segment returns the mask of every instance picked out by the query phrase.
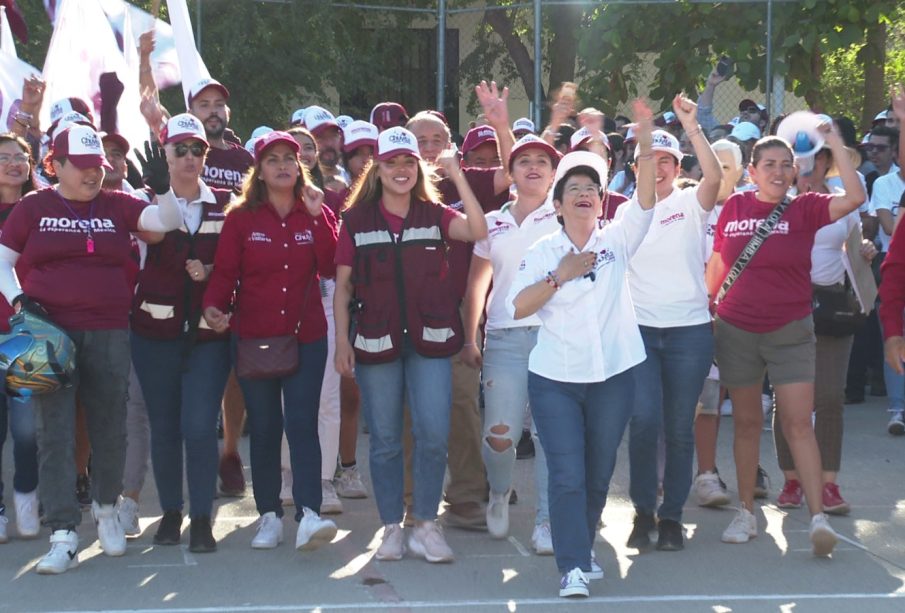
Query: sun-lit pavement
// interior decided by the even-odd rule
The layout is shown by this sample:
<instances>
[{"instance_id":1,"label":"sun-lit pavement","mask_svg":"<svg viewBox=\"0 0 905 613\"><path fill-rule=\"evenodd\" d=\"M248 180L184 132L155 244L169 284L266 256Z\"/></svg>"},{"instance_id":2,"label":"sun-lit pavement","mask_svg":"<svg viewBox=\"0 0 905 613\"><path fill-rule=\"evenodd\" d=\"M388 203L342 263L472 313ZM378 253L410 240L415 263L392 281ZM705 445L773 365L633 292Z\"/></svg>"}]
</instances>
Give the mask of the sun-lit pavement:
<instances>
[{"instance_id":1,"label":"sun-lit pavement","mask_svg":"<svg viewBox=\"0 0 905 613\"><path fill-rule=\"evenodd\" d=\"M455 564L434 565L409 557L399 562L378 562L372 557L379 540L379 522L373 500L344 500L345 512L335 518L341 530L332 546L308 554L294 551L295 523L285 517L286 541L276 550L254 551L249 548L256 518L250 485L245 499L219 499L214 530L219 543L218 553L197 555L187 552L188 524L186 520L182 547L157 547L151 543L160 515L150 473L141 504L143 533L120 559L101 555L89 514L83 515L79 568L57 577L38 576L31 567L48 548L46 531L37 541L14 540L0 547L0 611L183 611L187 613L380 610L397 611L596 611L630 607L632 612L661 611L905 612L905 437L893 438L886 433L885 399L871 399L865 404L847 407L841 491L853 507L850 517L830 519L842 539L832 559L814 559L810 553L806 510L780 511L772 502L783 482L774 458L771 434L765 431L762 441L763 462L773 479L770 499L757 513L761 535L748 545L722 545L719 536L732 517L732 511L702 509L689 502L685 510L686 548L683 552L652 552L641 554L624 547L633 514L627 499L627 455L623 447L596 549L607 578L591 583L591 599L568 602L557 597L558 577L552 557L536 557L529 548L533 517L533 460L517 461L516 487L520 503L511 508L512 528L509 540L491 540L486 533L445 530L456 557ZM722 420L719 464L731 490L735 480L731 455L732 419ZM3 465L8 507L12 506L11 444L5 445ZM359 460L367 471L367 436L360 437ZM9 532L15 537L13 517Z\"/></svg>"}]
</instances>

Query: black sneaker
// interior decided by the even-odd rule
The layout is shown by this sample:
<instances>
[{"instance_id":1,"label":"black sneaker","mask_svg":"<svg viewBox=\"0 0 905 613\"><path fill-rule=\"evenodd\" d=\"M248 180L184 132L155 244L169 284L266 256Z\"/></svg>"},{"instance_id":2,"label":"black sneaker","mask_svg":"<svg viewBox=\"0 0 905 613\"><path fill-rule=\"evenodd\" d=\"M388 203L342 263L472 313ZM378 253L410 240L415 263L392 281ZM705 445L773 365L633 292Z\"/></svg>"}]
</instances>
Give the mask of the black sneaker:
<instances>
[{"instance_id":1,"label":"black sneaker","mask_svg":"<svg viewBox=\"0 0 905 613\"><path fill-rule=\"evenodd\" d=\"M217 543L213 536L210 518L206 516L200 516L191 519L189 551L195 553L209 553L217 550Z\"/></svg>"},{"instance_id":2,"label":"black sneaker","mask_svg":"<svg viewBox=\"0 0 905 613\"><path fill-rule=\"evenodd\" d=\"M757 472L756 482L754 490L754 499L764 499L768 497L769 483L769 477L762 466L758 465Z\"/></svg>"},{"instance_id":3,"label":"black sneaker","mask_svg":"<svg viewBox=\"0 0 905 613\"><path fill-rule=\"evenodd\" d=\"M535 457L535 446L531 434L529 430L523 430L521 437L516 447L516 459L529 459Z\"/></svg>"},{"instance_id":4,"label":"black sneaker","mask_svg":"<svg viewBox=\"0 0 905 613\"><path fill-rule=\"evenodd\" d=\"M684 544L683 529L681 523L674 520L662 519L658 523L658 539L656 549L662 551L678 551L684 549Z\"/></svg>"},{"instance_id":5,"label":"black sneaker","mask_svg":"<svg viewBox=\"0 0 905 613\"><path fill-rule=\"evenodd\" d=\"M859 392L853 391L845 391L845 404L860 404L865 402L865 396L863 391Z\"/></svg>"},{"instance_id":6,"label":"black sneaker","mask_svg":"<svg viewBox=\"0 0 905 613\"><path fill-rule=\"evenodd\" d=\"M640 550L648 549L651 545L650 532L658 527L652 514L638 513L637 511L634 518L634 525L627 542L627 547Z\"/></svg>"},{"instance_id":7,"label":"black sneaker","mask_svg":"<svg viewBox=\"0 0 905 613\"><path fill-rule=\"evenodd\" d=\"M79 505L84 509L91 505L90 486L90 479L88 474L78 474L76 482L76 494Z\"/></svg>"},{"instance_id":8,"label":"black sneaker","mask_svg":"<svg viewBox=\"0 0 905 613\"><path fill-rule=\"evenodd\" d=\"M154 537L153 542L158 545L179 545L181 538L181 532L182 516L180 511L171 510L165 512L162 518L157 531Z\"/></svg>"}]
</instances>

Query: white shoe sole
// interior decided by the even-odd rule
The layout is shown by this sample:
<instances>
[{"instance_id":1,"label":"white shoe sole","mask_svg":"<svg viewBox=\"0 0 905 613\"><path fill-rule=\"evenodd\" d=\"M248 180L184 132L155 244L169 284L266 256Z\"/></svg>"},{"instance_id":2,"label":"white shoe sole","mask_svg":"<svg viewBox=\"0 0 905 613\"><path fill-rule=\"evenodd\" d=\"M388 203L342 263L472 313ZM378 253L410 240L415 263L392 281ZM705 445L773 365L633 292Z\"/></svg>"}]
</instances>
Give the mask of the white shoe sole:
<instances>
[{"instance_id":1,"label":"white shoe sole","mask_svg":"<svg viewBox=\"0 0 905 613\"><path fill-rule=\"evenodd\" d=\"M809 534L813 549L813 554L818 557L825 557L831 554L838 540L836 534L831 530L823 529L819 529Z\"/></svg>"},{"instance_id":2,"label":"white shoe sole","mask_svg":"<svg viewBox=\"0 0 905 613\"><path fill-rule=\"evenodd\" d=\"M721 541L725 543L734 544L744 544L749 542L758 536L755 534L753 535L746 535L732 536L728 537L724 535L721 537Z\"/></svg>"},{"instance_id":3,"label":"white shoe sole","mask_svg":"<svg viewBox=\"0 0 905 613\"><path fill-rule=\"evenodd\" d=\"M251 546L252 549L264 550L269 549L274 549L281 544L283 539L281 538L274 543L270 542L258 542L252 541Z\"/></svg>"},{"instance_id":4,"label":"white shoe sole","mask_svg":"<svg viewBox=\"0 0 905 613\"><path fill-rule=\"evenodd\" d=\"M430 556L418 542L413 539L409 541L409 550L417 556L423 558L430 563L450 563L454 561L454 556Z\"/></svg>"},{"instance_id":5,"label":"white shoe sole","mask_svg":"<svg viewBox=\"0 0 905 613\"><path fill-rule=\"evenodd\" d=\"M711 497L708 499L703 499L698 496L698 505L707 508L714 508L728 505L731 501L729 494L723 493Z\"/></svg>"},{"instance_id":6,"label":"white shoe sole","mask_svg":"<svg viewBox=\"0 0 905 613\"><path fill-rule=\"evenodd\" d=\"M337 527L334 525L325 525L311 535L306 542L299 543L297 539L296 544L296 549L300 551L310 551L315 550L324 545L331 542L337 533Z\"/></svg>"},{"instance_id":7,"label":"white shoe sole","mask_svg":"<svg viewBox=\"0 0 905 613\"><path fill-rule=\"evenodd\" d=\"M353 492L343 491L341 492L337 489L337 494L340 498L351 499L363 499L368 498L367 492L361 491L351 491Z\"/></svg>"},{"instance_id":8,"label":"white shoe sole","mask_svg":"<svg viewBox=\"0 0 905 613\"><path fill-rule=\"evenodd\" d=\"M343 513L343 508L341 503L337 502L336 504L322 504L320 508L320 515L334 515Z\"/></svg>"},{"instance_id":9,"label":"white shoe sole","mask_svg":"<svg viewBox=\"0 0 905 613\"><path fill-rule=\"evenodd\" d=\"M559 596L565 598L589 598L589 590L585 587L569 587L567 588L563 588L559 590Z\"/></svg>"},{"instance_id":10,"label":"white shoe sole","mask_svg":"<svg viewBox=\"0 0 905 613\"><path fill-rule=\"evenodd\" d=\"M79 566L78 554L76 557L70 561L68 565L62 568L53 566L41 566L40 563L36 566L36 573L44 575L58 575L75 568Z\"/></svg>"}]
</instances>

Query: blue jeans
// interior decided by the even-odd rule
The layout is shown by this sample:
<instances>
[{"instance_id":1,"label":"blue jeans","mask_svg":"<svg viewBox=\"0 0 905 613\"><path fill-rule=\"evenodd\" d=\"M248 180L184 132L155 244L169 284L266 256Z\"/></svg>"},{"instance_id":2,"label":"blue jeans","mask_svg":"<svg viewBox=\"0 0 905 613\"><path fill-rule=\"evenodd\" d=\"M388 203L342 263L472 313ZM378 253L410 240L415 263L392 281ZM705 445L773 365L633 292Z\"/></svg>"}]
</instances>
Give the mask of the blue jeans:
<instances>
[{"instance_id":1,"label":"blue jeans","mask_svg":"<svg viewBox=\"0 0 905 613\"><path fill-rule=\"evenodd\" d=\"M318 434L319 402L327 355L327 338L307 343L299 343L299 369L287 377L268 379L238 379L245 401L250 433L250 454L253 489L257 511L262 515L271 511L281 518L283 514L280 497L281 481L281 444L284 428L290 452L290 463L293 475L293 499L296 507L295 520L301 520L304 506L319 513L322 500L321 479L321 451Z\"/></svg>"},{"instance_id":2,"label":"blue jeans","mask_svg":"<svg viewBox=\"0 0 905 613\"><path fill-rule=\"evenodd\" d=\"M450 358L426 358L416 353L406 340L401 356L392 362L380 364L356 364L356 379L361 390L362 408L370 434L370 468L372 484L382 524L400 523L403 518L403 398L407 397L411 416L414 441L413 458L413 514L418 520L435 520L440 500L447 460L447 443L449 434L452 378Z\"/></svg>"},{"instance_id":3,"label":"blue jeans","mask_svg":"<svg viewBox=\"0 0 905 613\"><path fill-rule=\"evenodd\" d=\"M549 472L549 504L554 551L559 572L565 573L577 567L586 572L590 570L590 555L600 517L605 504L620 442L631 414L635 384L631 368L600 383L570 383L554 381L529 372L528 386L531 405L540 440L545 450Z\"/></svg>"},{"instance_id":4,"label":"blue jeans","mask_svg":"<svg viewBox=\"0 0 905 613\"><path fill-rule=\"evenodd\" d=\"M888 398L888 407L889 411L901 411L905 410L905 375L900 375L883 359L884 380ZM881 326L881 339L882 337L882 324Z\"/></svg>"},{"instance_id":5,"label":"blue jeans","mask_svg":"<svg viewBox=\"0 0 905 613\"><path fill-rule=\"evenodd\" d=\"M225 341L196 342L187 358L183 355L185 344L183 340L155 340L133 333L131 339L132 360L146 404L151 434L151 459L160 505L163 511L183 511L183 470L187 476L191 517L210 516L215 493L219 458L217 436L217 422L230 366L229 343ZM183 445L185 450L185 470L183 460Z\"/></svg>"},{"instance_id":6,"label":"blue jeans","mask_svg":"<svg viewBox=\"0 0 905 613\"><path fill-rule=\"evenodd\" d=\"M516 457L516 447L521 436L525 413L528 403L528 357L536 343L538 327L534 326L491 330L487 331L484 345L482 374L484 397L484 415L482 453L491 491L500 494L504 493L512 486L512 475ZM547 491L548 472L543 446L536 440L535 471L535 481L537 496L535 523L539 524L549 519ZM487 441L491 438L508 440L510 446L504 451L495 451ZM506 433L495 433L490 430L498 426L506 426Z\"/></svg>"},{"instance_id":7,"label":"blue jeans","mask_svg":"<svg viewBox=\"0 0 905 613\"><path fill-rule=\"evenodd\" d=\"M38 470L36 424L34 409L28 400L9 397L4 394L0 393L0 514L4 514L2 471L3 446L5 441L8 427L10 431L13 444L13 454L14 466L13 487L15 491L22 493L29 493L36 490L38 483Z\"/></svg>"},{"instance_id":8,"label":"blue jeans","mask_svg":"<svg viewBox=\"0 0 905 613\"><path fill-rule=\"evenodd\" d=\"M695 408L713 359L714 343L711 323L669 328L639 326L647 355L646 360L634 368L636 386L635 403L630 424L629 448L630 466L630 497L638 513L653 514L656 506L658 483L657 459L658 437L662 429L665 436L665 472L663 478L664 499L657 513L660 519L681 521L683 508L691 487L694 455L694 422Z\"/></svg>"}]
</instances>

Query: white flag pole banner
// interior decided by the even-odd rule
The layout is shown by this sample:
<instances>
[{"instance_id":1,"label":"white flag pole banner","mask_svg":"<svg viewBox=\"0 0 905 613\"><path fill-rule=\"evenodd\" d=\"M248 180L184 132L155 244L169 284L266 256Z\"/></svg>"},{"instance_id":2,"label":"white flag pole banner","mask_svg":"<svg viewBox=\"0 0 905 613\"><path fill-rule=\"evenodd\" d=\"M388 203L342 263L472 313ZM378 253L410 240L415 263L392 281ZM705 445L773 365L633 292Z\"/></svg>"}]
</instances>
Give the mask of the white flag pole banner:
<instances>
[{"instance_id":1,"label":"white flag pole banner","mask_svg":"<svg viewBox=\"0 0 905 613\"><path fill-rule=\"evenodd\" d=\"M188 10L186 0L167 0L168 10L175 40L176 52L178 57L182 79L182 86L187 108L190 88L203 79L210 79L210 74L200 55L197 51Z\"/></svg>"},{"instance_id":2,"label":"white flag pole banner","mask_svg":"<svg viewBox=\"0 0 905 613\"><path fill-rule=\"evenodd\" d=\"M11 29L7 18L5 6L0 6L0 50L15 57L18 57L16 51L15 44Z\"/></svg>"},{"instance_id":3,"label":"white flag pole banner","mask_svg":"<svg viewBox=\"0 0 905 613\"><path fill-rule=\"evenodd\" d=\"M137 49L134 45L125 44L123 55L124 59L122 70L117 70L117 75L120 81L124 86L124 90L117 107L117 132L127 139L132 149L136 148L143 151L142 143L149 138L149 128L140 110L139 73L139 58ZM125 13L123 23L123 39L129 42L132 38L132 22L130 13ZM137 164L134 154L131 150L126 154Z\"/></svg>"},{"instance_id":4,"label":"white flag pole banner","mask_svg":"<svg viewBox=\"0 0 905 613\"><path fill-rule=\"evenodd\" d=\"M0 48L0 131L4 132L10 130L15 122L15 114L20 107L22 88L25 80L32 75L41 73L37 69L18 58L15 52L15 47L4 10L0 14L0 40L3 44Z\"/></svg>"}]
</instances>

